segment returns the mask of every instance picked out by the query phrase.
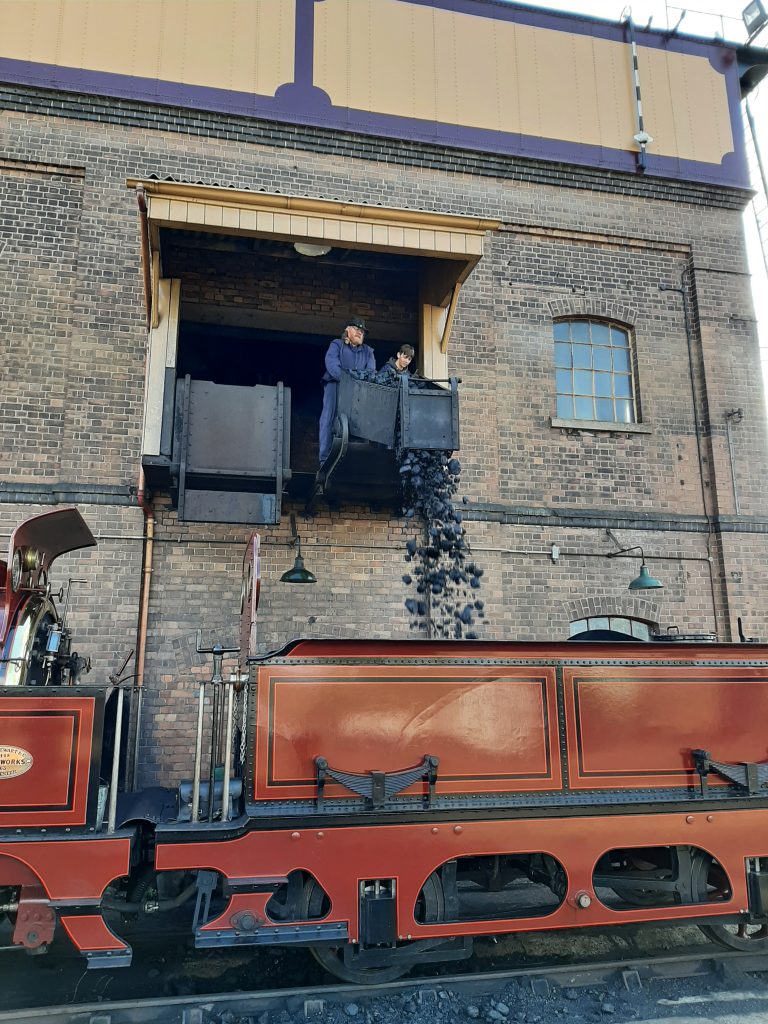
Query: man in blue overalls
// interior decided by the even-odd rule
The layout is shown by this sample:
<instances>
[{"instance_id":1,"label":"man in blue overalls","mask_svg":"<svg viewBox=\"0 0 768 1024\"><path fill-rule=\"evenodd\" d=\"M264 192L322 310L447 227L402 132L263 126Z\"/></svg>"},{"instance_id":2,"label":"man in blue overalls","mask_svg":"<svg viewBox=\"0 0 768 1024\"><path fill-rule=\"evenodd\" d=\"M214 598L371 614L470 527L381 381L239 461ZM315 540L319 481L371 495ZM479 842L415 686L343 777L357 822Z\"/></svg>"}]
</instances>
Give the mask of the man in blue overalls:
<instances>
[{"instance_id":1,"label":"man in blue overalls","mask_svg":"<svg viewBox=\"0 0 768 1024\"><path fill-rule=\"evenodd\" d=\"M337 391L342 370L376 370L373 348L363 343L367 327L360 317L350 317L340 337L332 341L325 355L325 372L322 379L323 385L323 404L319 427L319 459L321 467L330 454L333 426L336 413Z\"/></svg>"}]
</instances>

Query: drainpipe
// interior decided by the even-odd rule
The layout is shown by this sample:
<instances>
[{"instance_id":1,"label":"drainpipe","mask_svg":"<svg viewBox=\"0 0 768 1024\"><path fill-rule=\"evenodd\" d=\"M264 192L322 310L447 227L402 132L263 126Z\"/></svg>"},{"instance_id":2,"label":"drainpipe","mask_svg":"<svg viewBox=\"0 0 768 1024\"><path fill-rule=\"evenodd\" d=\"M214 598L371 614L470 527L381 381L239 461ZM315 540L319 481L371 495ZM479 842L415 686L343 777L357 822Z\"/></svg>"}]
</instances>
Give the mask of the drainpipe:
<instances>
[{"instance_id":1,"label":"drainpipe","mask_svg":"<svg viewBox=\"0 0 768 1024\"><path fill-rule=\"evenodd\" d=\"M155 517L153 509L147 498L145 474L142 466L139 473L137 501L144 514L145 521L142 574L140 587L138 631L137 636L135 685L136 703L134 745L131 772L130 790L135 791L137 783L139 742L141 731L148 616L153 559ZM145 190L139 185L136 190L140 224L140 245L141 265L148 331L151 327L152 317L151 255L150 248L147 199ZM149 349L148 344L145 350L145 396L147 388L149 365Z\"/></svg>"},{"instance_id":2,"label":"drainpipe","mask_svg":"<svg viewBox=\"0 0 768 1024\"><path fill-rule=\"evenodd\" d=\"M142 467L139 477L139 486L137 499L145 517L144 551L140 593L140 602L137 641L135 689L137 702L136 707L134 745L132 764L131 791L135 791L137 783L139 742L141 730L147 631L150 591L153 568L154 530L155 521L153 509L146 499L146 484L144 472Z\"/></svg>"},{"instance_id":3,"label":"drainpipe","mask_svg":"<svg viewBox=\"0 0 768 1024\"><path fill-rule=\"evenodd\" d=\"M680 288L663 283L659 285L659 291L677 293L681 298L684 325L687 347L689 382L692 402L694 429L697 453L702 510L706 518L708 530L706 544L709 566L709 582L715 628L715 632L719 634L718 607L713 567L712 545L714 529L704 479L704 463L702 434L699 416L699 404L697 397L694 364L693 332L689 312L691 268L689 264L681 275ZM730 615L725 607L725 623L728 639L731 635L730 624Z\"/></svg>"}]
</instances>

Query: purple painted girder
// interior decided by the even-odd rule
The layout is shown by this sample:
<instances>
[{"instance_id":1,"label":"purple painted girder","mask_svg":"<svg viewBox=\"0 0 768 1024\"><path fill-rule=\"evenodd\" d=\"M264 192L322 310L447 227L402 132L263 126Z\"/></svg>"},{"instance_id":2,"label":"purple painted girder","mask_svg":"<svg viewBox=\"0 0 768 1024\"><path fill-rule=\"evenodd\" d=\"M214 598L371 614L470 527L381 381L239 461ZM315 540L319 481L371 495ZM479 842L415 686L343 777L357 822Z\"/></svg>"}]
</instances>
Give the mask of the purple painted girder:
<instances>
[{"instance_id":1,"label":"purple painted girder","mask_svg":"<svg viewBox=\"0 0 768 1024\"><path fill-rule=\"evenodd\" d=\"M334 106L325 92L313 85L314 0L296 0L294 81L281 86L274 97L200 86L0 58L0 80L37 87L131 99L139 101L365 134L491 153L575 164L637 174L637 152L395 116ZM718 164L656 156L650 150L646 157L646 175L748 189L750 185L740 107L741 96L737 45L657 32L636 32L640 46L705 57L724 76L735 149ZM614 41L627 42L624 26L583 16L548 11L489 0L400 0L400 2Z\"/></svg>"}]
</instances>

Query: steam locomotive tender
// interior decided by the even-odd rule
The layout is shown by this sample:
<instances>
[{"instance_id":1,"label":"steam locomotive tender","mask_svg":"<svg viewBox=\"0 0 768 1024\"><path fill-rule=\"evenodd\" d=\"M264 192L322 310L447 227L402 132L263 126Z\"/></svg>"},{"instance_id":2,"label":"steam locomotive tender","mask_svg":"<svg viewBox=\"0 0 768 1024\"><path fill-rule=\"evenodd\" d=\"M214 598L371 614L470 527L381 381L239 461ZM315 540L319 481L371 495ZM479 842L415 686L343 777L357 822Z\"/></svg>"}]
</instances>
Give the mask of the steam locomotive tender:
<instances>
[{"instance_id":1,"label":"steam locomotive tender","mask_svg":"<svg viewBox=\"0 0 768 1024\"><path fill-rule=\"evenodd\" d=\"M295 641L269 657L254 654L259 585L257 536L250 540L244 560L239 670L225 680L222 649L214 647L212 681L199 685L198 731L188 779L176 789L120 793L124 686L118 680L87 682L48 583L49 566L60 553L95 543L77 511L63 508L32 519L16 529L0 578L3 597L0 675L0 917L0 938L33 951L44 950L60 925L93 968L128 964L132 951L119 934L122 921L184 907L196 947L303 945L333 974L351 981L395 979L417 963L466 957L474 936L647 921L690 921L730 948L768 949L768 766L762 724L768 711L768 647L759 644L564 642Z\"/></svg>"}]
</instances>

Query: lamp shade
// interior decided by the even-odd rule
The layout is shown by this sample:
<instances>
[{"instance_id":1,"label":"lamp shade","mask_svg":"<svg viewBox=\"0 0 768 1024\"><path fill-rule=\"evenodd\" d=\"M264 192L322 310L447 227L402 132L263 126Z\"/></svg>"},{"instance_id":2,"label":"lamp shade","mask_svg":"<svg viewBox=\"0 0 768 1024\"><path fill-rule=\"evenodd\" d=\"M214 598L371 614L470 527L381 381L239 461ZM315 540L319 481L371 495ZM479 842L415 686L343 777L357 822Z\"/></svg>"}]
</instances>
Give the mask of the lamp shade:
<instances>
[{"instance_id":1,"label":"lamp shade","mask_svg":"<svg viewBox=\"0 0 768 1024\"><path fill-rule=\"evenodd\" d=\"M296 557L293 567L284 573L280 578L280 582L298 584L313 583L317 582L316 577L310 571L305 568L303 559L299 553Z\"/></svg>"},{"instance_id":2,"label":"lamp shade","mask_svg":"<svg viewBox=\"0 0 768 1024\"><path fill-rule=\"evenodd\" d=\"M325 244L321 244L301 242L294 242L294 250L301 255L312 257L319 257L327 255L331 250L331 246Z\"/></svg>"},{"instance_id":3,"label":"lamp shade","mask_svg":"<svg viewBox=\"0 0 768 1024\"><path fill-rule=\"evenodd\" d=\"M631 591L650 589L662 589L664 584L651 575L646 564L642 563L639 576L631 581L628 588Z\"/></svg>"}]
</instances>

